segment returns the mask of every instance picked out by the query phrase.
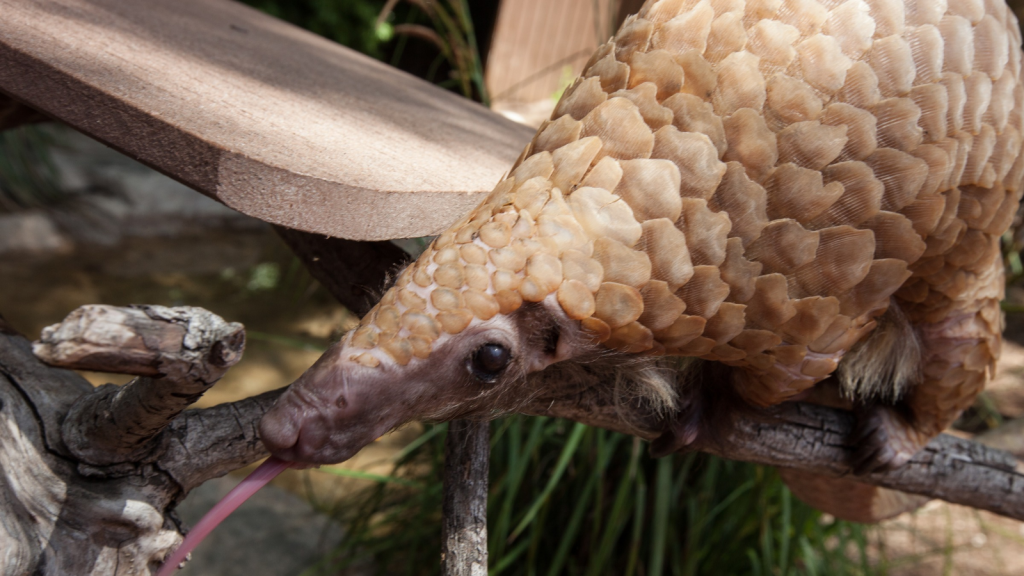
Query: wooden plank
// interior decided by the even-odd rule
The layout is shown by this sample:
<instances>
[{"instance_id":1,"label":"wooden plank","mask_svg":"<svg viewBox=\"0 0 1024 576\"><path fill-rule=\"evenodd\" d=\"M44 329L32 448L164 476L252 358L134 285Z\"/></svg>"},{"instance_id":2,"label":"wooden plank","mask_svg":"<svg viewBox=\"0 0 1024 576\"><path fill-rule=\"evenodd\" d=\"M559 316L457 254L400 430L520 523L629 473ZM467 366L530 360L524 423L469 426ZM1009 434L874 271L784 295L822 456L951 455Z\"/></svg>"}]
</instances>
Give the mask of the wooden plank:
<instances>
[{"instance_id":1,"label":"wooden plank","mask_svg":"<svg viewBox=\"0 0 1024 576\"><path fill-rule=\"evenodd\" d=\"M613 34L615 0L517 0L502 2L495 25L485 76L491 99L496 104L530 103L551 98L559 89L579 75L592 53Z\"/></svg>"},{"instance_id":2,"label":"wooden plank","mask_svg":"<svg viewBox=\"0 0 1024 576\"><path fill-rule=\"evenodd\" d=\"M0 0L0 91L95 138L244 213L286 227L357 240L372 240L429 235L443 229L481 200L514 161L533 132L462 98L324 39L242 5L224 0Z\"/></svg>"},{"instance_id":3,"label":"wooden plank","mask_svg":"<svg viewBox=\"0 0 1024 576\"><path fill-rule=\"evenodd\" d=\"M493 109L530 125L539 126L550 114L562 89L578 76L597 47L609 39L627 16L638 11L644 0L514 0L501 3L493 32L485 75Z\"/></svg>"}]
</instances>

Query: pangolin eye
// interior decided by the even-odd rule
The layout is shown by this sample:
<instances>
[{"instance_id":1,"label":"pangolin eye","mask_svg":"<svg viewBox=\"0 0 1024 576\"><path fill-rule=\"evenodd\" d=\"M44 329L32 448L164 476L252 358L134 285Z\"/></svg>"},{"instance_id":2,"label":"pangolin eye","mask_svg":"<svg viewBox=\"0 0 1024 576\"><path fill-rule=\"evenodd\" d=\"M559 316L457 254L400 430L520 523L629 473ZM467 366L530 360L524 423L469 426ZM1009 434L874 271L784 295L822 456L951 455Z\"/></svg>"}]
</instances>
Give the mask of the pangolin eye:
<instances>
[{"instance_id":1,"label":"pangolin eye","mask_svg":"<svg viewBox=\"0 0 1024 576\"><path fill-rule=\"evenodd\" d=\"M500 344L492 343L486 343L475 351L469 362L469 367L474 376L483 381L489 383L494 381L499 377L501 373L508 365L511 359L511 351L506 347Z\"/></svg>"}]
</instances>

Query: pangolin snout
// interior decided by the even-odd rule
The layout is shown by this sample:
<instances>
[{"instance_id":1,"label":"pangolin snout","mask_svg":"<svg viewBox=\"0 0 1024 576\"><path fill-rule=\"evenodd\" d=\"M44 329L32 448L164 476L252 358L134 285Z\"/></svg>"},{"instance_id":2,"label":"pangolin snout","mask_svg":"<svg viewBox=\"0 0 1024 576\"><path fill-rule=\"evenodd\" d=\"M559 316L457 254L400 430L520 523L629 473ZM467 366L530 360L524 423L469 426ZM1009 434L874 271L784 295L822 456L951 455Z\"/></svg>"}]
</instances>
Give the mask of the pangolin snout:
<instances>
[{"instance_id":1,"label":"pangolin snout","mask_svg":"<svg viewBox=\"0 0 1024 576\"><path fill-rule=\"evenodd\" d=\"M260 422L259 431L264 444L273 455L285 460L313 464L335 463L347 460L363 447L395 425L382 416L381 408L375 400L380 398L379 393L345 372L353 367L335 364L329 368L319 362L289 388Z\"/></svg>"}]
</instances>

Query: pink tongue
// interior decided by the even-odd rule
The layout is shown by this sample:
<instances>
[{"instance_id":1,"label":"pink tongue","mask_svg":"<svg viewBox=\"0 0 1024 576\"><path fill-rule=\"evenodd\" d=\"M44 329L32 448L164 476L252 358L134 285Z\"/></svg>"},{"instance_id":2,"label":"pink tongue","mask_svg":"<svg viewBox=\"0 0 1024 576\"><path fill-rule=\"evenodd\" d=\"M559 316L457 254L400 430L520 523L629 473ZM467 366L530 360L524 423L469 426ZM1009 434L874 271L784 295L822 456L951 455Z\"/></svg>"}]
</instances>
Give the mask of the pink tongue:
<instances>
[{"instance_id":1,"label":"pink tongue","mask_svg":"<svg viewBox=\"0 0 1024 576\"><path fill-rule=\"evenodd\" d=\"M171 554L165 561L156 576L169 576L174 573L185 558L211 532L226 518L244 502L275 477L295 463L282 460L271 456L215 505L192 529L186 536L180 547Z\"/></svg>"}]
</instances>

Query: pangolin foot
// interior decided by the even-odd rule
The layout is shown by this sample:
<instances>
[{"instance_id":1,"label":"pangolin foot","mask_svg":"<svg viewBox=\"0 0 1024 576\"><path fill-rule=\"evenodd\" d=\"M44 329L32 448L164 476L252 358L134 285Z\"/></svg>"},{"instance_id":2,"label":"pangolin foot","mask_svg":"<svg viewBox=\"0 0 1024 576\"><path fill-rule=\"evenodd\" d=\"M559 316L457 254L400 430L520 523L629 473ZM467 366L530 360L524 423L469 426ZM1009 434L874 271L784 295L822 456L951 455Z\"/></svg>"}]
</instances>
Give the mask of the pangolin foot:
<instances>
[{"instance_id":1,"label":"pangolin foot","mask_svg":"<svg viewBox=\"0 0 1024 576\"><path fill-rule=\"evenodd\" d=\"M649 453L656 458L663 457L673 453L686 451L692 448L698 437L700 426L699 422L700 412L695 410L686 410L678 417L671 420L663 433L651 443Z\"/></svg>"},{"instance_id":2,"label":"pangolin foot","mask_svg":"<svg viewBox=\"0 0 1024 576\"><path fill-rule=\"evenodd\" d=\"M864 406L857 410L857 424L850 441L855 451L851 464L855 475L862 475L895 469L907 463L928 441L891 407L879 405Z\"/></svg>"}]
</instances>

